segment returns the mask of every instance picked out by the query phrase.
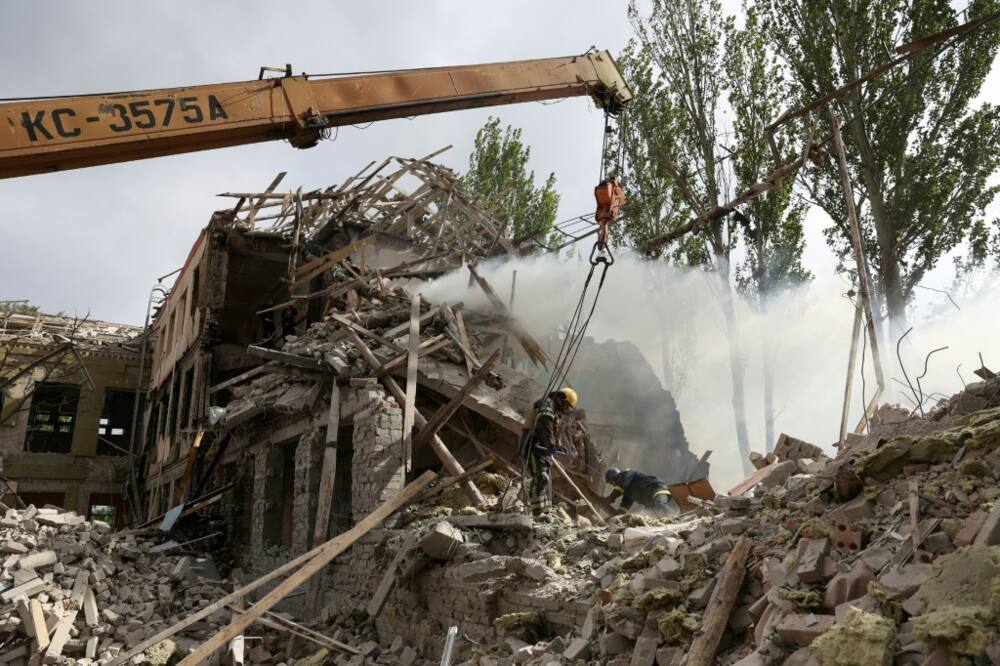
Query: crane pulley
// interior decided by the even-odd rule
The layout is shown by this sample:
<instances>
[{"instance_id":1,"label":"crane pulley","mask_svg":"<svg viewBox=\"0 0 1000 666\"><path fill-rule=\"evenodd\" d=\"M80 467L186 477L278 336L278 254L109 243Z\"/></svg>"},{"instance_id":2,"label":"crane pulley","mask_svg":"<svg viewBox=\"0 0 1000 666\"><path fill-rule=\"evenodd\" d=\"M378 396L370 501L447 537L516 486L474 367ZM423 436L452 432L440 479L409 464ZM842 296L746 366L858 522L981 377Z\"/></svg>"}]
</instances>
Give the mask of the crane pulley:
<instances>
[{"instance_id":1,"label":"crane pulley","mask_svg":"<svg viewBox=\"0 0 1000 666\"><path fill-rule=\"evenodd\" d=\"M595 188L595 196L597 204L595 220L598 225L598 248L605 249L607 241L607 227L616 220L622 207L626 201L624 191L618 179L614 177L602 180Z\"/></svg>"}]
</instances>

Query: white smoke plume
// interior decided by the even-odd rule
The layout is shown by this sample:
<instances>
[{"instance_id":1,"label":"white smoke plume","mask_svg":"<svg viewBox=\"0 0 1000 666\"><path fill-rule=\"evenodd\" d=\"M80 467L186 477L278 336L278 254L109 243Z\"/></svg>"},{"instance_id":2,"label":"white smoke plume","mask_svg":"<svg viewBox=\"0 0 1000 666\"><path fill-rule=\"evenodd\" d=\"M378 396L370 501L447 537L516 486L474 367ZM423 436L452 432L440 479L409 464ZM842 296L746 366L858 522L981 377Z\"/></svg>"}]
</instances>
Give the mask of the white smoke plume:
<instances>
[{"instance_id":1,"label":"white smoke plume","mask_svg":"<svg viewBox=\"0 0 1000 666\"><path fill-rule=\"evenodd\" d=\"M598 342L610 339L630 341L641 350L658 376L664 381L663 342L686 340L690 348L681 353L687 373L679 387L666 380L665 387L674 394L691 449L696 455L711 448L711 482L722 493L743 478L737 445L731 399L732 391L727 334L717 296L714 276L622 254L610 270L588 332ZM826 276L776 297L763 315L741 300L736 309L745 370L745 403L751 450L766 451L764 416L762 358L768 344L774 347L773 365L775 436L784 432L824 447L830 454L838 437L854 307L845 294L851 287L839 276ZM948 304L917 324L902 345L903 360L912 382L923 371L925 353L946 345L950 348L931 356L928 373L921 381L924 395L948 396L964 388L955 369L960 364L965 382L979 381L971 372L979 366L978 351L984 354L987 366L996 347L996 301L986 293L960 300L960 310ZM578 299L589 265L585 257L544 256L483 264L478 269L505 302L509 300L513 271L517 271L513 313L532 335L550 334L567 322ZM469 306L488 308L488 302L463 269L421 287L422 295L434 302L462 300ZM896 379L906 384L896 357L896 338L887 336L881 353L888 386L882 402L897 402L912 407ZM863 399L870 400L876 385L869 348L864 363L864 387L856 370L849 429L861 419ZM934 406L930 398L923 409Z\"/></svg>"}]
</instances>

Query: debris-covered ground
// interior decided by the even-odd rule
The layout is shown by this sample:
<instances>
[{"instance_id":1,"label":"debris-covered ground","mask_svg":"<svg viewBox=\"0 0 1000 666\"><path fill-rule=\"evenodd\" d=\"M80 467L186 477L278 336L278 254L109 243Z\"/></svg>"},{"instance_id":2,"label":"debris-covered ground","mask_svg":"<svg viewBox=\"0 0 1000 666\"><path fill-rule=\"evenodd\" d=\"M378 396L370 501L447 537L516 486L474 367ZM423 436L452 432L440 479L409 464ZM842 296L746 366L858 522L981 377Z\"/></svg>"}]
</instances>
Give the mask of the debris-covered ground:
<instances>
[{"instance_id":1,"label":"debris-covered ground","mask_svg":"<svg viewBox=\"0 0 1000 666\"><path fill-rule=\"evenodd\" d=\"M455 664L806 664L1000 664L1000 378L968 386L924 419L883 408L869 436L850 438L835 460L825 457L816 447L789 437L781 438L772 458L754 457L759 468L747 481L695 511L663 521L625 514L601 524L580 507L562 504L544 521L521 515L516 469L500 464L473 477L486 503L473 508L459 483L431 492L404 510L382 545L402 590L421 573L443 571L441 580L461 581L482 597L515 590L533 610L496 613L491 626L475 635L460 625L454 648ZM108 525L49 507L6 510L0 524L3 560L2 663L106 663L160 629L224 596L234 588L195 557L161 547L154 531L113 532ZM404 664L438 663L439 656L379 631L371 597L328 606L320 617L303 619L270 613L246 640L244 663L279 664L363 663ZM134 663L173 663L240 612L229 606L133 659ZM389 561L372 562L372 578L381 579ZM321 646L322 641L347 643L353 654ZM433 607L414 610L433 620Z\"/></svg>"},{"instance_id":2,"label":"debris-covered ground","mask_svg":"<svg viewBox=\"0 0 1000 666\"><path fill-rule=\"evenodd\" d=\"M233 591L232 582L220 580L210 559L185 551L184 545L168 539L156 529L114 532L110 525L56 508L29 506L21 510L3 507L4 515L0 522L0 549L4 553L0 578L0 664L64 663L85 665L111 663L127 650L157 632ZM265 626L255 627L255 641L246 640L246 663L280 663L287 654L311 655L319 649L316 641L292 641L288 616L268 613ZM159 665L174 663L228 622L239 607L228 605L178 634L149 647L129 662Z\"/></svg>"},{"instance_id":3,"label":"debris-covered ground","mask_svg":"<svg viewBox=\"0 0 1000 666\"><path fill-rule=\"evenodd\" d=\"M923 419L896 409L883 409L869 436L851 438L835 460L823 456L816 447L783 436L770 463L756 456L760 469L743 484L693 512L663 522L632 515L615 517L602 527L559 510L549 521L521 525L529 519L512 513L491 516L507 527L483 526L503 497L503 476L484 472L478 484L491 503L483 517L455 490L407 511L393 548L402 549L407 534L420 531L405 575L412 576L414 567L444 567L482 585L483 594L496 585L515 587L541 600L557 596L586 606L585 619L570 631L555 630L542 602L535 612L502 614L495 619L495 640L458 639L463 664L693 664L693 644L706 641L705 631L714 624L724 627L706 663L855 665L1000 663L1000 398L1000 378L971 385ZM368 640L377 639L374 625L362 610L368 599L357 599L358 608L328 609L330 625ZM739 554L743 540L749 545L744 575L730 606L721 597L726 562ZM399 642L369 656L370 663L398 663L409 649ZM414 654L406 653L402 663L413 663Z\"/></svg>"}]
</instances>

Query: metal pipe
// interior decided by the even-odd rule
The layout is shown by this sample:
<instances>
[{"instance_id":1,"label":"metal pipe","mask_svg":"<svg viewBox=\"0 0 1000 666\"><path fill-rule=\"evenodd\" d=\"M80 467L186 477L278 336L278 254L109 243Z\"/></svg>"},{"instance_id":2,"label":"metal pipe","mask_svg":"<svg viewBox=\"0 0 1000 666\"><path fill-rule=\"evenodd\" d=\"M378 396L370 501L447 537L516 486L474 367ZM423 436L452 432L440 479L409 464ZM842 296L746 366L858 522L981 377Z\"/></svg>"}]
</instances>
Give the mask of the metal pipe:
<instances>
[{"instance_id":1,"label":"metal pipe","mask_svg":"<svg viewBox=\"0 0 1000 666\"><path fill-rule=\"evenodd\" d=\"M452 655L456 638L457 638L458 626L451 626L447 633L444 647L440 663L440 666L451 666L452 660Z\"/></svg>"},{"instance_id":2,"label":"metal pipe","mask_svg":"<svg viewBox=\"0 0 1000 666\"><path fill-rule=\"evenodd\" d=\"M152 308L157 295L159 294L158 304L164 302L169 294L170 290L158 281L150 290L145 317L139 363L139 373L135 390L128 451L129 471L130 499L133 506L133 522L140 519L141 503L138 494L138 480L135 468L135 447L140 401L145 373L145 363L149 334L149 326Z\"/></svg>"}]
</instances>

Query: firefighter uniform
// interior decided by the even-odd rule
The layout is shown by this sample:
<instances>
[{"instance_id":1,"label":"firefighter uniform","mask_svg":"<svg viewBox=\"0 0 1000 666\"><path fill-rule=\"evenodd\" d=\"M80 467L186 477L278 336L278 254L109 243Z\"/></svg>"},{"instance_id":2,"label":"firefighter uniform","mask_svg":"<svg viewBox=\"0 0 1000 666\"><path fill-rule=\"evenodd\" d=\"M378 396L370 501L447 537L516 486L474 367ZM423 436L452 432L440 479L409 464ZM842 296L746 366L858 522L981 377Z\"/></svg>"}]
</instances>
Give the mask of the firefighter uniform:
<instances>
[{"instance_id":1,"label":"firefighter uniform","mask_svg":"<svg viewBox=\"0 0 1000 666\"><path fill-rule=\"evenodd\" d=\"M633 504L637 503L650 510L655 514L661 516L671 515L677 512L672 496L665 483L656 477L633 470L626 469L618 473L617 478L611 481L612 491L608 501L613 502L616 498L621 497L620 507L624 510L628 510Z\"/></svg>"},{"instance_id":2,"label":"firefighter uniform","mask_svg":"<svg viewBox=\"0 0 1000 666\"><path fill-rule=\"evenodd\" d=\"M523 432L520 447L521 456L525 460L528 474L529 505L533 515L540 515L548 512L551 507L551 468L554 454L558 449L558 434L559 418L551 397L535 403L533 433L530 429Z\"/></svg>"}]
</instances>

